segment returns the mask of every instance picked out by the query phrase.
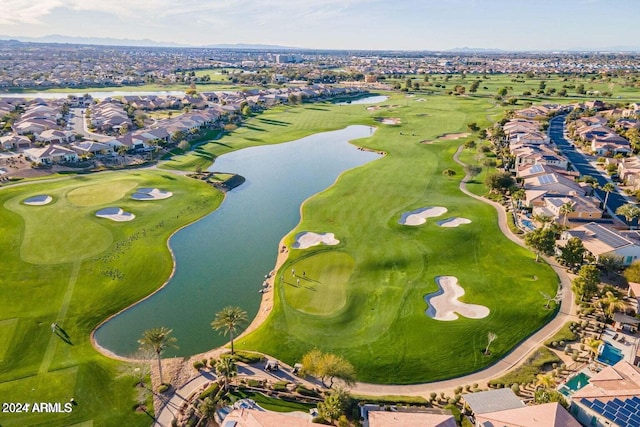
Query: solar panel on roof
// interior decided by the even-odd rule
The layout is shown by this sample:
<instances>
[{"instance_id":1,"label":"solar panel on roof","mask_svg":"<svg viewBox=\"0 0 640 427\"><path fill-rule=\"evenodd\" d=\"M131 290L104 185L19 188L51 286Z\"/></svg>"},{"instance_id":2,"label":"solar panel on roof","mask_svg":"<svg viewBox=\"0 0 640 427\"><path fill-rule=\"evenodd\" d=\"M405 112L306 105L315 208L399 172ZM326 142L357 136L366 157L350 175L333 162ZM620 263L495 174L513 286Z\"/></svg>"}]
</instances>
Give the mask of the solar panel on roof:
<instances>
[{"instance_id":1,"label":"solar panel on roof","mask_svg":"<svg viewBox=\"0 0 640 427\"><path fill-rule=\"evenodd\" d=\"M625 405L618 410L618 414L619 416L623 415L627 417L629 417L632 413L632 411L627 407L630 405Z\"/></svg>"},{"instance_id":2,"label":"solar panel on roof","mask_svg":"<svg viewBox=\"0 0 640 427\"><path fill-rule=\"evenodd\" d=\"M602 409L604 408L605 404L597 399L592 402L591 407L596 407Z\"/></svg>"},{"instance_id":3,"label":"solar panel on roof","mask_svg":"<svg viewBox=\"0 0 640 427\"><path fill-rule=\"evenodd\" d=\"M610 403L619 406L624 406L625 402L624 402L618 398L614 398Z\"/></svg>"},{"instance_id":4,"label":"solar panel on roof","mask_svg":"<svg viewBox=\"0 0 640 427\"><path fill-rule=\"evenodd\" d=\"M630 417L630 422L633 422L635 426L636 425L640 425L640 415L638 414L632 414Z\"/></svg>"},{"instance_id":5,"label":"solar panel on roof","mask_svg":"<svg viewBox=\"0 0 640 427\"><path fill-rule=\"evenodd\" d=\"M634 402L638 405L640 405L640 397L636 396L634 396L634 397L630 399L630 400Z\"/></svg>"},{"instance_id":6,"label":"solar panel on roof","mask_svg":"<svg viewBox=\"0 0 640 427\"><path fill-rule=\"evenodd\" d=\"M596 224L588 224L583 227L595 234L597 239L610 246L616 248L628 245L629 243L628 241L620 236L609 230Z\"/></svg>"},{"instance_id":7,"label":"solar panel on roof","mask_svg":"<svg viewBox=\"0 0 640 427\"><path fill-rule=\"evenodd\" d=\"M544 168L539 164L535 164L535 165L531 167L530 171L536 173L543 172L544 170Z\"/></svg>"}]
</instances>

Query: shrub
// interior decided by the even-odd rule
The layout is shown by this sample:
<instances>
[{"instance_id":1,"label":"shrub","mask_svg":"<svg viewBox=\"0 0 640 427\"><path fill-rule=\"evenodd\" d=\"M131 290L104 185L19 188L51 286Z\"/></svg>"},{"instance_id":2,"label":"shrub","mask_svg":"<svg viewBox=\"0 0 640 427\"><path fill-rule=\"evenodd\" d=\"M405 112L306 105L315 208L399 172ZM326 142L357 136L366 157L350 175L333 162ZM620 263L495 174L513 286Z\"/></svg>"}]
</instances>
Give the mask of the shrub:
<instances>
[{"instance_id":1,"label":"shrub","mask_svg":"<svg viewBox=\"0 0 640 427\"><path fill-rule=\"evenodd\" d=\"M256 388L263 387L263 382L260 380L252 379L248 379L247 384L248 386Z\"/></svg>"},{"instance_id":2,"label":"shrub","mask_svg":"<svg viewBox=\"0 0 640 427\"><path fill-rule=\"evenodd\" d=\"M215 396L218 392L220 389L220 385L216 382L214 382L202 392L199 396L200 399L203 400L208 397Z\"/></svg>"},{"instance_id":3,"label":"shrub","mask_svg":"<svg viewBox=\"0 0 640 427\"><path fill-rule=\"evenodd\" d=\"M196 361L194 362L193 363L193 367L198 371L202 369L205 365L202 361Z\"/></svg>"},{"instance_id":4,"label":"shrub","mask_svg":"<svg viewBox=\"0 0 640 427\"><path fill-rule=\"evenodd\" d=\"M161 384L158 388L158 392L160 393L164 393L168 391L169 390L171 386L168 384Z\"/></svg>"},{"instance_id":5,"label":"shrub","mask_svg":"<svg viewBox=\"0 0 640 427\"><path fill-rule=\"evenodd\" d=\"M258 363L264 360L264 356L262 354L253 352L245 351L236 351L233 358L237 361L248 364L253 364Z\"/></svg>"},{"instance_id":6,"label":"shrub","mask_svg":"<svg viewBox=\"0 0 640 427\"><path fill-rule=\"evenodd\" d=\"M290 383L287 381L278 381L272 385L272 389L275 391L287 391L287 385Z\"/></svg>"},{"instance_id":7,"label":"shrub","mask_svg":"<svg viewBox=\"0 0 640 427\"><path fill-rule=\"evenodd\" d=\"M298 394L300 394L304 396L313 397L319 397L319 393L318 393L314 390L308 388L303 385L298 385L295 390Z\"/></svg>"}]
</instances>

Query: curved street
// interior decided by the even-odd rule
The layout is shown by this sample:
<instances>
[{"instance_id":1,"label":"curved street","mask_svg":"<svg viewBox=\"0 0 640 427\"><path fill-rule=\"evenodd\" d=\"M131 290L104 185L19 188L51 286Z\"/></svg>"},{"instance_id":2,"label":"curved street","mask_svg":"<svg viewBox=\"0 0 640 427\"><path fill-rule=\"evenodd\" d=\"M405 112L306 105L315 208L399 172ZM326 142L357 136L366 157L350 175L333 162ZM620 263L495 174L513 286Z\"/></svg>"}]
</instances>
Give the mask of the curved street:
<instances>
[{"instance_id":1,"label":"curved street","mask_svg":"<svg viewBox=\"0 0 640 427\"><path fill-rule=\"evenodd\" d=\"M608 183L612 182L605 172L598 170L594 165L597 157L587 155L582 152L577 150L575 146L566 139L564 135L565 129L565 115L555 117L550 120L549 133L551 140L561 151L564 156L567 157L573 167L583 176L588 175L596 179L600 188L595 189L595 193L601 201L604 201L606 193L600 189L601 187ZM607 202L607 208L610 214L613 218L625 223L624 218L619 216L615 215L615 211L621 206L629 202L626 196L622 194L616 185L616 189L610 193Z\"/></svg>"}]
</instances>

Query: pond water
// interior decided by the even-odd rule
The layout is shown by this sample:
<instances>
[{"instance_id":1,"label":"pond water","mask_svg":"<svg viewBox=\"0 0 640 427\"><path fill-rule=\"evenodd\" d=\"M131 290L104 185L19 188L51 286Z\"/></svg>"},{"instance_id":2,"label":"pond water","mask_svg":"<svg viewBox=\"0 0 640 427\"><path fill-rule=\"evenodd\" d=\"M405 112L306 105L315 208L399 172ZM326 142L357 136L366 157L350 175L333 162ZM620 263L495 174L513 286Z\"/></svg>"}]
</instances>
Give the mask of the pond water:
<instances>
[{"instance_id":1,"label":"pond water","mask_svg":"<svg viewBox=\"0 0 640 427\"><path fill-rule=\"evenodd\" d=\"M338 105L371 104L373 104L378 103L386 101L389 97L388 96L380 95L376 95L372 96L369 96L351 101L339 102L335 103Z\"/></svg>"},{"instance_id":2,"label":"pond water","mask_svg":"<svg viewBox=\"0 0 640 427\"><path fill-rule=\"evenodd\" d=\"M229 192L219 209L197 222L177 232L169 241L177 263L175 274L163 290L105 323L94 333L98 344L119 355L131 355L138 347L137 341L145 329L162 326L172 329L179 349L166 351L165 356L185 356L199 353L224 344L229 340L210 327L216 312L228 305L236 305L247 311L250 319L257 313L261 299L260 289L265 275L273 269L277 255L279 240L296 226L300 219L300 205L310 196L332 185L342 172L379 158L379 154L360 150L346 141L371 136L375 129L371 127L357 125L336 131L321 133L287 143L249 148L221 156L209 170L219 172L234 172L246 178L245 183Z\"/></svg>"}]
</instances>

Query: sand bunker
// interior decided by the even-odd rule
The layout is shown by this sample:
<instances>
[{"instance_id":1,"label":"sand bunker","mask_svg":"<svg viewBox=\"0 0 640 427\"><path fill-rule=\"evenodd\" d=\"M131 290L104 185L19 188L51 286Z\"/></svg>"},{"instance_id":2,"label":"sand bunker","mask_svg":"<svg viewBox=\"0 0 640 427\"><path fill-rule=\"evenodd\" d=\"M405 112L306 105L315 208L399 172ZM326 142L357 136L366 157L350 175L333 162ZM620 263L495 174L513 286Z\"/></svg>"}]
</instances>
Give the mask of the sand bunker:
<instances>
[{"instance_id":1,"label":"sand bunker","mask_svg":"<svg viewBox=\"0 0 640 427\"><path fill-rule=\"evenodd\" d=\"M447 212L447 208L443 207L427 207L403 213L399 222L399 224L404 225L414 226L421 225L425 223L427 218L440 216Z\"/></svg>"},{"instance_id":2,"label":"sand bunker","mask_svg":"<svg viewBox=\"0 0 640 427\"><path fill-rule=\"evenodd\" d=\"M466 137L470 135L470 133L456 133L452 134L445 134L439 137L438 139L443 140L453 140L462 138Z\"/></svg>"},{"instance_id":3,"label":"sand bunker","mask_svg":"<svg viewBox=\"0 0 640 427\"><path fill-rule=\"evenodd\" d=\"M466 218L457 217L454 217L439 221L436 223L441 227L446 227L448 228L457 227L460 225L466 224L470 224L472 221Z\"/></svg>"},{"instance_id":4,"label":"sand bunker","mask_svg":"<svg viewBox=\"0 0 640 427\"><path fill-rule=\"evenodd\" d=\"M401 119L399 118L376 118L375 120L383 124L390 125L397 125L401 123Z\"/></svg>"},{"instance_id":5,"label":"sand bunker","mask_svg":"<svg viewBox=\"0 0 640 427\"><path fill-rule=\"evenodd\" d=\"M172 196L173 194L172 192L161 190L157 188L140 188L132 195L132 199L137 200L157 200L166 199Z\"/></svg>"},{"instance_id":6,"label":"sand bunker","mask_svg":"<svg viewBox=\"0 0 640 427\"><path fill-rule=\"evenodd\" d=\"M130 221L134 219L135 215L129 212L124 212L121 208L115 207L109 207L96 212L96 217L106 218L115 221L119 222Z\"/></svg>"},{"instance_id":7,"label":"sand bunker","mask_svg":"<svg viewBox=\"0 0 640 427\"><path fill-rule=\"evenodd\" d=\"M23 202L24 204L29 205L38 206L45 205L49 204L52 200L52 197L47 195L37 195L39 196L34 196L27 199Z\"/></svg>"},{"instance_id":8,"label":"sand bunker","mask_svg":"<svg viewBox=\"0 0 640 427\"><path fill-rule=\"evenodd\" d=\"M303 232L296 235L296 240L292 246L293 248L300 249L304 249L321 244L330 245L336 245L341 242L336 239L334 233L321 233L307 232Z\"/></svg>"},{"instance_id":9,"label":"sand bunker","mask_svg":"<svg viewBox=\"0 0 640 427\"><path fill-rule=\"evenodd\" d=\"M465 317L473 319L480 319L488 316L490 312L489 308L481 305L471 304L461 302L457 300L465 294L464 290L458 283L458 279L453 276L440 276L435 279L439 289L435 292L424 296L425 300L429 307L426 311L426 314L436 320L447 321L457 320L459 318L458 314Z\"/></svg>"}]
</instances>

